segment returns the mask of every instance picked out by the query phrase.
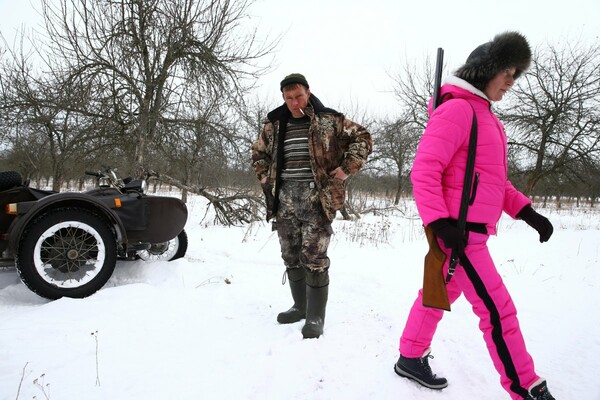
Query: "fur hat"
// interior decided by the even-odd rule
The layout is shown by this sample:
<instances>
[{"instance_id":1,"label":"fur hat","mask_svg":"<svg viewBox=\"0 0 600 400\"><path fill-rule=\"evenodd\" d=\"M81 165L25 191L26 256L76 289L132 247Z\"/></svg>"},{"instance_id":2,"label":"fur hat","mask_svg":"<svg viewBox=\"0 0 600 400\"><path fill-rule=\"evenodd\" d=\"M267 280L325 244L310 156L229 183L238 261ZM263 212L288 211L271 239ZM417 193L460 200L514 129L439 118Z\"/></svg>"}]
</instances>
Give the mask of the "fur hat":
<instances>
[{"instance_id":1,"label":"fur hat","mask_svg":"<svg viewBox=\"0 0 600 400\"><path fill-rule=\"evenodd\" d=\"M493 40L479 46L471 52L465 64L458 69L455 73L456 76L468 82L480 90L484 91L489 81L495 77L497 73L507 68L516 67L514 78L518 78L523 72L527 70L531 62L532 53L527 39L521 34L517 32L505 32L495 36Z\"/></svg>"},{"instance_id":2,"label":"fur hat","mask_svg":"<svg viewBox=\"0 0 600 400\"><path fill-rule=\"evenodd\" d=\"M288 75L281 81L280 85L280 89L283 93L283 88L288 85L297 83L298 84L305 86L308 90L309 86L309 85L306 79L303 74L297 73L293 73L289 75Z\"/></svg>"}]
</instances>

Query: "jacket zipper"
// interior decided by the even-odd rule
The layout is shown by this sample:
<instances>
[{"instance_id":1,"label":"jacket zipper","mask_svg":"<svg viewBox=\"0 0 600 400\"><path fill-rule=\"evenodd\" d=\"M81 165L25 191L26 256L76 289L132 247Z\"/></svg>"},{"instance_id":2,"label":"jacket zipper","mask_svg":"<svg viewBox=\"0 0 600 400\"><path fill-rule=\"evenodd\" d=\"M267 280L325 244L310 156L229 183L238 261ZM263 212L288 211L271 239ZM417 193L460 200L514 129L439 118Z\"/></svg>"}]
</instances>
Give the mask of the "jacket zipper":
<instances>
[{"instance_id":1,"label":"jacket zipper","mask_svg":"<svg viewBox=\"0 0 600 400\"><path fill-rule=\"evenodd\" d=\"M471 193L471 196L469 200L469 205L472 205L474 202L476 195L478 185L479 181L479 176L480 176L479 172L476 172Z\"/></svg>"}]
</instances>

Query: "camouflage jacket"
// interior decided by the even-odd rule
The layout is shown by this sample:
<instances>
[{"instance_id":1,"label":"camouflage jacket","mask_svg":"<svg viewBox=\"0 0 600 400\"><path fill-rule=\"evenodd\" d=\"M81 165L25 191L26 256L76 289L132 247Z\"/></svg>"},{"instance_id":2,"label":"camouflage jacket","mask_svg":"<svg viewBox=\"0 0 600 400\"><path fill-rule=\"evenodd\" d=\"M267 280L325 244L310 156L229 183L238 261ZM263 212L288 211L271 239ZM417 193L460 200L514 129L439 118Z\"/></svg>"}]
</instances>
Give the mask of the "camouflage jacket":
<instances>
[{"instance_id":1,"label":"camouflage jacket","mask_svg":"<svg viewBox=\"0 0 600 400\"><path fill-rule=\"evenodd\" d=\"M345 118L343 114L325 107L312 93L309 99L309 105L304 111L310 119L309 138L309 151L311 158L311 165L315 183L325 215L331 222L335 217L336 211L343 207L345 199L345 186L342 180L332 178L328 175L339 166L350 176L359 171L363 166L372 150L372 142L370 134L365 128ZM252 160L258 180L266 176L267 184L263 186L267 199L267 221L277 213L280 177L283 160L283 143L287 122L291 114L285 104L269 113L257 141L252 145Z\"/></svg>"}]
</instances>

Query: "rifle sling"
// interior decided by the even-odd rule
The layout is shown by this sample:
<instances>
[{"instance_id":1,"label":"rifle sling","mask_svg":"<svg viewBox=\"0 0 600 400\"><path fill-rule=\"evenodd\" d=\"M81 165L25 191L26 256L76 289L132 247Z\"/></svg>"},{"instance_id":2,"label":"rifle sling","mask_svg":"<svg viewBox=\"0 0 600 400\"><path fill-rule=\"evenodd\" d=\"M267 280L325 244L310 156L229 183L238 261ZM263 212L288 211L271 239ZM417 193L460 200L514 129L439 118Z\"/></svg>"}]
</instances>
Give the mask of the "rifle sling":
<instances>
[{"instance_id":1,"label":"rifle sling","mask_svg":"<svg viewBox=\"0 0 600 400\"><path fill-rule=\"evenodd\" d=\"M471 192L473 182L473 178L477 141L477 120L475 111L471 105L473 112L473 118L470 133L468 153L463 188L461 197L461 201L457 223L457 228L466 236L466 224L467 214ZM451 279L459 259L459 256L455 250L452 250L449 269L446 279L447 284Z\"/></svg>"}]
</instances>

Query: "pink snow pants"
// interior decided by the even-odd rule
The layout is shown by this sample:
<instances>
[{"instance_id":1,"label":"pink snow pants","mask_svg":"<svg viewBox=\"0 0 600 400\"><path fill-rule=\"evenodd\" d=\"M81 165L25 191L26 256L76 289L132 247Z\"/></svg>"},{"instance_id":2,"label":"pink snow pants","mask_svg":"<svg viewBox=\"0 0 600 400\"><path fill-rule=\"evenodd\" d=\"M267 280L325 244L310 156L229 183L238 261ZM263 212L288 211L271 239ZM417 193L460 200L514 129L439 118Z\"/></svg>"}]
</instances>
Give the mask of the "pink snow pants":
<instances>
[{"instance_id":1,"label":"pink snow pants","mask_svg":"<svg viewBox=\"0 0 600 400\"><path fill-rule=\"evenodd\" d=\"M527 389L539 378L535 373L533 361L526 348L519 325L514 304L491 258L487 245L488 235L470 232L466 253L470 265L457 265L454 275L447 287L450 303L454 302L462 293L472 306L474 312L480 319L479 325L494 365L501 377L501 384L514 400L527 398ZM422 290L419 290L418 296L413 305L400 341L399 351L405 357L413 358L421 357L430 346L438 324L444 315L444 311L422 306ZM448 260L444 267L444 274L447 274ZM440 247L445 251L447 250L440 240ZM451 258L447 251L447 260Z\"/></svg>"}]
</instances>

